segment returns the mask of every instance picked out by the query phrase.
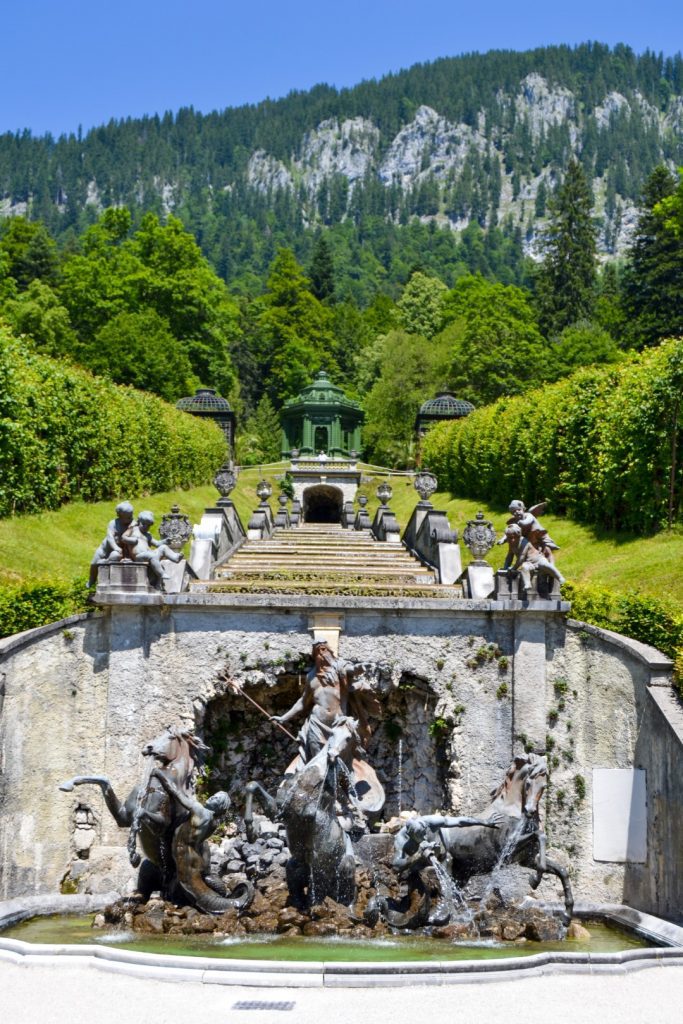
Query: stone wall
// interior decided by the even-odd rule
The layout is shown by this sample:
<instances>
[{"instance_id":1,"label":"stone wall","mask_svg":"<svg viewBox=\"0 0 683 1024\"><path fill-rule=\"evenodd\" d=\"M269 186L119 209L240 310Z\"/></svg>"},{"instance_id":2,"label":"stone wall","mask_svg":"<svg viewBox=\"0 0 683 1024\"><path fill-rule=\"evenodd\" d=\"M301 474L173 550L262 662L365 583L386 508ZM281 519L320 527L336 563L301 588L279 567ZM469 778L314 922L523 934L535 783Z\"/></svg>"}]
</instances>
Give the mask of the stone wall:
<instances>
[{"instance_id":1,"label":"stone wall","mask_svg":"<svg viewBox=\"0 0 683 1024\"><path fill-rule=\"evenodd\" d=\"M339 656L365 665L384 706L367 751L387 790L387 817L400 809L482 811L516 750L546 747L552 770L544 814L553 856L571 868L575 891L584 899L632 902L641 909L680 919L681 831L683 732L668 682L669 663L657 652L600 630L570 622L550 603L526 611L513 602L291 597L284 599L227 595L153 596L0 642L1 704L0 709L0 898L58 890L65 876L82 890L103 891L133 883L124 845L128 834L113 823L96 788L82 787L67 795L57 785L75 774L105 774L123 798L143 774L142 745L172 722L197 728L214 749L202 786L229 788L239 814L244 783L254 776L272 790L296 746L231 689L223 677L235 678L270 713L282 713L296 700L310 658L312 617L318 610L334 610L343 617ZM648 845L645 864L595 862L593 858L592 769L634 768L647 771ZM555 899L558 886L547 880L541 894Z\"/></svg>"}]
</instances>

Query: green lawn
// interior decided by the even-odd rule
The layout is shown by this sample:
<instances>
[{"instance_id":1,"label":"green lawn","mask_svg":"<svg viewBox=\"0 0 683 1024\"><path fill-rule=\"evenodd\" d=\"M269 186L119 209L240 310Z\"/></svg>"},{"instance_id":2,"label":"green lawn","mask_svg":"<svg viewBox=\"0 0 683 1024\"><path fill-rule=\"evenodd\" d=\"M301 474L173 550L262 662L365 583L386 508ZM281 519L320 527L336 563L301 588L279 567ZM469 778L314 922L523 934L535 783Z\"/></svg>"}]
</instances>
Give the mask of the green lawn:
<instances>
[{"instance_id":1,"label":"green lawn","mask_svg":"<svg viewBox=\"0 0 683 1024\"><path fill-rule=\"evenodd\" d=\"M683 532L664 533L645 538L597 531L547 513L540 518L562 550L558 553L558 564L569 581L597 583L615 591L633 591L672 601L683 609ZM93 504L73 503L57 511L0 520L0 585L55 578L68 579L85 574L94 550L102 538L116 500ZM156 528L162 515L176 502L193 523L198 522L204 508L213 504L217 496L214 486L209 485L188 490L131 498L137 511L150 508L157 518ZM481 509L500 533L507 517L504 505L495 509L479 502L438 493L431 498L435 508L446 511L452 526L462 533L466 521ZM242 471L232 497L245 526L258 501L255 490L260 474L257 467ZM394 494L391 505L402 527L407 523L417 498L409 478L391 477ZM277 507L278 483L275 477L283 475L288 463L266 469L264 475L274 484L271 505ZM370 497L369 510L372 515L378 503L374 495L377 479L364 483L361 490ZM497 546L489 557L494 566L501 565L506 549Z\"/></svg>"}]
</instances>

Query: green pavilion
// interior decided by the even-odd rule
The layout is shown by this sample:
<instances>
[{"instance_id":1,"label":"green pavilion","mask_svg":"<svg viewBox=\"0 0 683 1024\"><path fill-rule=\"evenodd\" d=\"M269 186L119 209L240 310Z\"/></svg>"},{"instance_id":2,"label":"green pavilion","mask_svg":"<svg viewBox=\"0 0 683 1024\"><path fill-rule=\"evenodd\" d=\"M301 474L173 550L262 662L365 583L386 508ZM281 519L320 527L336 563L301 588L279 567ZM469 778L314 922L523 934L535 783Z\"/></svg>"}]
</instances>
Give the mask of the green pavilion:
<instances>
[{"instance_id":1,"label":"green pavilion","mask_svg":"<svg viewBox=\"0 0 683 1024\"><path fill-rule=\"evenodd\" d=\"M332 383L325 371L319 371L311 384L304 388L299 395L285 403L281 415L282 431L282 456L289 459L297 451L302 456L318 455L321 451L331 457L354 457L361 452L361 426L365 415L359 404L345 395L341 388Z\"/></svg>"}]
</instances>

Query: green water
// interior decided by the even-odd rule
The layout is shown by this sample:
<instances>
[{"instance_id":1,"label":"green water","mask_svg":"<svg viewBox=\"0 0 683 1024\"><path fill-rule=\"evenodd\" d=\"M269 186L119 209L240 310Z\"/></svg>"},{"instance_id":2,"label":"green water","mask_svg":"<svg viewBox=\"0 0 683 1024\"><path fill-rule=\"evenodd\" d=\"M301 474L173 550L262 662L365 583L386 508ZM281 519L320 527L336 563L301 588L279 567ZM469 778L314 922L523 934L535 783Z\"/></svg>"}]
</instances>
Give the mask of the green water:
<instances>
[{"instance_id":1,"label":"green water","mask_svg":"<svg viewBox=\"0 0 683 1024\"><path fill-rule=\"evenodd\" d=\"M454 943L425 936L398 935L369 940L267 936L244 937L213 940L199 936L135 936L131 933L111 932L92 928L93 916L53 916L35 918L5 930L2 936L35 943L95 944L145 952L233 959L266 960L363 962L488 959L525 956L548 951L579 952L615 952L648 945L643 939L602 923L586 922L591 938L585 941L501 943L486 939L477 944Z\"/></svg>"}]
</instances>

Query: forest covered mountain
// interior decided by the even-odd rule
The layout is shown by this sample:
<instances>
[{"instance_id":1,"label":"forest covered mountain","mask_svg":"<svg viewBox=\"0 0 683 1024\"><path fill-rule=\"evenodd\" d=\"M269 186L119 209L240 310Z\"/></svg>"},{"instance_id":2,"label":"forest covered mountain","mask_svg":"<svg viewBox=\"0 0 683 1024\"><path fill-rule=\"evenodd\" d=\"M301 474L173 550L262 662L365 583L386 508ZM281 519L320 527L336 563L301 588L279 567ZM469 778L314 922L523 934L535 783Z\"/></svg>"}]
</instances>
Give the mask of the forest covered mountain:
<instances>
[{"instance_id":1,"label":"forest covered mountain","mask_svg":"<svg viewBox=\"0 0 683 1024\"><path fill-rule=\"evenodd\" d=\"M642 185L655 166L683 164L683 59L592 43L575 47L555 46L522 53L502 51L444 59L341 90L323 85L273 101L206 114L183 108L178 113L112 122L82 135L33 137L28 131L0 136L0 215L18 214L41 220L67 246L109 206L128 205L137 223L145 212L174 213L194 235L217 271L234 289L252 294L261 291L267 270L279 246L291 246L301 261L308 262L319 227L326 226L337 269L337 295L364 304L379 290L397 291L417 266L452 284L463 271L481 272L507 283L523 283L527 274L526 256L535 254L549 199L574 156L579 158L591 186L599 249L607 257L623 253L631 239Z\"/></svg>"}]
</instances>

